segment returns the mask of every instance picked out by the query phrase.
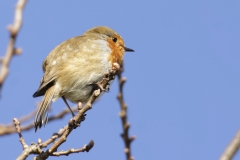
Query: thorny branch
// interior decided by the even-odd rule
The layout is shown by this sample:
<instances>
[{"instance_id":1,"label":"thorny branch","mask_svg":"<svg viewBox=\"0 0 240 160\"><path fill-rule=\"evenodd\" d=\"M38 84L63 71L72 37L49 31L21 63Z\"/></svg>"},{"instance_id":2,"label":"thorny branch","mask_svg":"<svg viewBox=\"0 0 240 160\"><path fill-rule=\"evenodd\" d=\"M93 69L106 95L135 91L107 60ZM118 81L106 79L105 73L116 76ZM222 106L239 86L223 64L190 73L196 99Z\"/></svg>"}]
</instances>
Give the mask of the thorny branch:
<instances>
[{"instance_id":1,"label":"thorny branch","mask_svg":"<svg viewBox=\"0 0 240 160\"><path fill-rule=\"evenodd\" d=\"M1 124L0 125L0 136L8 135L11 134L16 133L15 126L14 128L14 123L12 123L7 125ZM64 110L57 114L49 117L48 122L48 123L52 121L60 119L64 117L70 113L70 110L68 109L64 109ZM19 119L19 122L22 123L23 123L30 119L34 117L36 113L36 110L34 111L28 115L25 116ZM35 127L34 122L30 122L29 124L25 125L20 128L22 132L23 131L26 131L34 128ZM78 107L76 106L72 108L72 111L75 112L78 110Z\"/></svg>"},{"instance_id":2,"label":"thorny branch","mask_svg":"<svg viewBox=\"0 0 240 160\"><path fill-rule=\"evenodd\" d=\"M92 105L97 98L100 94L101 92L107 89L109 85L109 81L113 80L116 74L120 67L117 63L114 63L113 68L108 72L110 73L106 74L102 81L98 82L98 86L102 86L98 88L100 88L104 89L104 90L98 89L94 90L90 98L83 108L79 102L78 106L78 113L76 116L69 120L68 125L59 130L59 132L52 135L49 139L44 142L42 142L40 138L37 144L32 143L30 146L26 145L23 151L17 159L18 160L24 160L31 154L37 154L39 155L33 158L36 160L45 160L50 156L55 156L68 155L72 153L77 153L86 151L87 152L93 147L94 143L93 141L90 141L89 144L79 149L72 149L72 148L66 151L63 151L57 152L58 147L64 143L67 139L67 138L72 131L72 130L77 128L81 123L84 119L86 114L85 113L92 108ZM20 139L20 143L22 138L23 142L24 140L22 137L19 125L20 124L16 122L16 118L14 122L15 123L16 129L20 134L18 135L21 135ZM52 143L54 144L48 149L45 152L41 149L47 146Z\"/></svg>"},{"instance_id":3,"label":"thorny branch","mask_svg":"<svg viewBox=\"0 0 240 160\"><path fill-rule=\"evenodd\" d=\"M18 0L18 2L16 5L14 22L13 25L9 25L8 28L8 29L10 33L10 37L9 41L5 55L1 60L0 79L0 89L1 91L4 82L9 72L9 68L8 67L11 59L13 55L17 54L21 54L21 52L22 52L20 48L15 48L15 46L16 38L20 29L22 25L22 16L23 10L27 1L28 0Z\"/></svg>"},{"instance_id":4,"label":"thorny branch","mask_svg":"<svg viewBox=\"0 0 240 160\"><path fill-rule=\"evenodd\" d=\"M132 160L134 159L131 154L131 150L130 146L132 141L137 137L135 136L129 137L129 131L130 125L127 120L127 106L124 101L123 94L123 86L126 81L126 78L123 78L121 75L123 71L123 69L120 69L118 73L119 91L117 98L118 98L120 104L121 110L119 114L120 117L122 122L123 133L121 135L125 144L125 150L124 150L126 154L126 159L128 160Z\"/></svg>"},{"instance_id":5,"label":"thorny branch","mask_svg":"<svg viewBox=\"0 0 240 160\"><path fill-rule=\"evenodd\" d=\"M234 156L240 147L240 129L235 136L225 150L219 159L220 160L231 160Z\"/></svg>"}]
</instances>

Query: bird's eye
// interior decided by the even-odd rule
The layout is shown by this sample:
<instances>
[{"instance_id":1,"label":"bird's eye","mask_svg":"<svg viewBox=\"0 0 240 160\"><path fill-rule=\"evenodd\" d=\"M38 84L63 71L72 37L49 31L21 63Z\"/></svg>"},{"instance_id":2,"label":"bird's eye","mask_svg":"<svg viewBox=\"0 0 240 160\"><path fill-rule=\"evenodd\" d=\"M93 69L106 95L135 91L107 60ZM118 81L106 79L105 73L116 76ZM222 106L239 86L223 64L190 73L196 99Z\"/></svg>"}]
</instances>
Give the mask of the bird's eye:
<instances>
[{"instance_id":1,"label":"bird's eye","mask_svg":"<svg viewBox=\"0 0 240 160\"><path fill-rule=\"evenodd\" d=\"M112 38L113 42L117 42L117 38L114 37Z\"/></svg>"}]
</instances>

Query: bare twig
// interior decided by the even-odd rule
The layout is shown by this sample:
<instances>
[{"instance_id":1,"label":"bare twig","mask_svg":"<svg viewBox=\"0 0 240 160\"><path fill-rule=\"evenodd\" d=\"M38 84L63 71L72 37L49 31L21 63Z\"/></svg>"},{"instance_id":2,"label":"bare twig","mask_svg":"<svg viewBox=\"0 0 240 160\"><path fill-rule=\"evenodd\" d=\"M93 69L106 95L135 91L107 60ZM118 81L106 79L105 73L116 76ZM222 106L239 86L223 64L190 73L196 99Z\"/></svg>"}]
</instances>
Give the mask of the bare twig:
<instances>
[{"instance_id":1,"label":"bare twig","mask_svg":"<svg viewBox=\"0 0 240 160\"><path fill-rule=\"evenodd\" d=\"M124 150L126 154L126 159L129 160L133 160L133 158L131 154L131 150L130 146L132 141L137 137L135 136L129 137L129 131L130 125L127 120L127 106L124 101L123 94L123 86L126 81L126 78L122 78L121 74L123 71L123 69L122 69L120 70L119 70L118 74L119 88L119 92L117 97L119 101L121 109L119 116L121 117L123 132L121 135L123 139L125 144L125 148Z\"/></svg>"},{"instance_id":2,"label":"bare twig","mask_svg":"<svg viewBox=\"0 0 240 160\"><path fill-rule=\"evenodd\" d=\"M92 140L91 140L88 145L84 145L83 147L79 149L75 149L71 148L68 150L67 151L53 152L52 156L58 156L65 155L67 156L72 153L86 152L84 151L88 152L94 145L94 141Z\"/></svg>"},{"instance_id":3,"label":"bare twig","mask_svg":"<svg viewBox=\"0 0 240 160\"><path fill-rule=\"evenodd\" d=\"M235 136L225 150L219 159L220 160L231 160L234 156L238 150L240 146L240 129Z\"/></svg>"},{"instance_id":4,"label":"bare twig","mask_svg":"<svg viewBox=\"0 0 240 160\"><path fill-rule=\"evenodd\" d=\"M16 130L19 136L19 140L22 145L23 149L27 147L27 145L24 140L22 136L20 126L20 122L15 118L14 117L13 121L15 125Z\"/></svg>"},{"instance_id":5,"label":"bare twig","mask_svg":"<svg viewBox=\"0 0 240 160\"><path fill-rule=\"evenodd\" d=\"M98 89L94 90L90 98L83 108L79 102L78 106L78 113L76 116L69 120L68 124L64 128L60 129L58 133L53 134L49 139L42 143L41 139L38 140L38 144L31 144L31 146L27 146L17 159L22 160L32 153L37 154L39 155L33 158L36 160L45 160L50 156L55 156L68 155L72 153L77 153L86 151L87 152L94 146L94 142L90 141L88 145L86 145L82 148L78 149L70 149L66 151L63 151L57 152L58 147L64 143L67 139L67 138L72 131L72 130L77 128L81 123L84 119L85 113L92 108L92 105L97 98L100 94L103 91L108 87L110 81L114 79L117 71L119 70L119 65L115 63L113 67L109 72L110 73L106 74L102 81L97 84L100 85L103 90ZM47 146L52 143L54 144L47 150L45 152L41 150L42 148L47 147Z\"/></svg>"},{"instance_id":6,"label":"bare twig","mask_svg":"<svg viewBox=\"0 0 240 160\"><path fill-rule=\"evenodd\" d=\"M42 143L40 138L39 140L38 138L38 143L40 148L44 148L48 146L50 144L54 142L57 138L61 137L63 133L64 133L67 128L67 126L66 126L62 128L57 132L59 133L54 133L49 139Z\"/></svg>"},{"instance_id":7,"label":"bare twig","mask_svg":"<svg viewBox=\"0 0 240 160\"><path fill-rule=\"evenodd\" d=\"M22 153L17 159L18 160L25 160L29 155L30 154L38 153L39 152L41 153L42 152L41 149L37 146L33 144L30 146L28 146L25 142L25 141L22 136L20 126L20 122L15 118L14 117L13 121L15 125L15 128L19 135L19 140L22 145L24 151Z\"/></svg>"},{"instance_id":8,"label":"bare twig","mask_svg":"<svg viewBox=\"0 0 240 160\"><path fill-rule=\"evenodd\" d=\"M5 125L1 124L0 127L0 136L8 135L11 134L16 133L16 131L14 127L14 126L13 122L12 124ZM49 117L48 122L54 121L60 119L64 117L70 113L70 110L68 109L64 109L64 110L57 114ZM34 128L35 127L34 122L30 122L32 123L25 125L21 127L21 131L26 131ZM34 111L28 115L21 118L20 123L22 123L28 120L34 116L35 116L36 111ZM78 107L76 106L72 108L72 111L75 112L79 109L76 108Z\"/></svg>"},{"instance_id":9,"label":"bare twig","mask_svg":"<svg viewBox=\"0 0 240 160\"><path fill-rule=\"evenodd\" d=\"M8 67L11 59L14 54L21 54L21 52L22 52L20 48L15 48L15 46L16 38L20 29L22 25L22 16L23 10L27 1L28 0L18 0L18 2L16 5L14 22L13 25L9 25L8 28L8 29L10 33L10 37L9 41L5 55L1 60L1 64L0 77L0 89L1 91L4 82L7 76L9 71Z\"/></svg>"}]
</instances>

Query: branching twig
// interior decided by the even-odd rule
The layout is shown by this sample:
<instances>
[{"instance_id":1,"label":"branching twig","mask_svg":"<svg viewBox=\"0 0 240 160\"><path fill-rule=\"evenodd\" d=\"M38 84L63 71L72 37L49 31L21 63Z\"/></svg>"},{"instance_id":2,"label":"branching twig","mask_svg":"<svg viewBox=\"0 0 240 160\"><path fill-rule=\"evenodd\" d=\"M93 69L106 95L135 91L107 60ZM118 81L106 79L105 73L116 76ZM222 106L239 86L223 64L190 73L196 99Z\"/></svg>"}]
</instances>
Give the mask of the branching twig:
<instances>
[{"instance_id":1,"label":"branching twig","mask_svg":"<svg viewBox=\"0 0 240 160\"><path fill-rule=\"evenodd\" d=\"M225 150L219 159L220 160L231 160L236 153L240 147L240 129L235 136Z\"/></svg>"},{"instance_id":2,"label":"branching twig","mask_svg":"<svg viewBox=\"0 0 240 160\"><path fill-rule=\"evenodd\" d=\"M126 78L122 78L121 74L123 71L123 69L120 69L118 73L119 91L117 98L118 98L120 104L121 110L119 114L119 115L121 118L123 130L123 133L121 135L124 141L125 145L125 150L127 160L133 160L133 158L131 154L131 150L130 146L132 141L137 137L135 136L129 137L129 131L130 125L127 121L127 106L124 101L123 94L123 86L126 81Z\"/></svg>"},{"instance_id":3,"label":"branching twig","mask_svg":"<svg viewBox=\"0 0 240 160\"><path fill-rule=\"evenodd\" d=\"M1 64L0 77L0 91L2 88L2 86L7 76L9 71L8 67L11 59L14 54L19 54L21 53L21 49L19 48L15 48L15 44L17 35L22 25L22 15L24 7L27 1L28 0L18 0L18 2L16 5L14 22L13 25L8 26L8 29L10 33L10 37L9 41L5 55L1 60Z\"/></svg>"},{"instance_id":4,"label":"branching twig","mask_svg":"<svg viewBox=\"0 0 240 160\"><path fill-rule=\"evenodd\" d=\"M0 127L0 136L8 135L11 134L16 133L16 131L14 127L14 126L13 122L12 124L5 125L1 124ZM48 122L54 121L62 118L70 113L70 110L68 109L64 109L64 110L57 114L49 117ZM34 116L35 116L36 111L33 111L33 112L26 116L22 117L19 121L21 123L26 122L24 121L28 120ZM35 127L34 122L30 122L32 123L25 125L21 127L21 131L26 131L34 128ZM72 108L73 113L74 112L78 111L77 106Z\"/></svg>"},{"instance_id":5,"label":"branching twig","mask_svg":"<svg viewBox=\"0 0 240 160\"><path fill-rule=\"evenodd\" d=\"M15 118L14 117L13 121L15 125L16 131L18 132L19 136L19 140L22 145L24 151L22 153L17 159L18 160L24 160L31 154L40 153L42 152L40 148L37 145L31 144L31 146L28 146L25 142L25 141L22 136L20 126L20 122Z\"/></svg>"},{"instance_id":6,"label":"branching twig","mask_svg":"<svg viewBox=\"0 0 240 160\"><path fill-rule=\"evenodd\" d=\"M57 138L61 137L63 133L64 133L67 128L67 126L66 126L62 128L57 132L59 133L54 133L49 139L42 143L42 140L40 139L38 139L38 144L40 148L44 148L48 146L50 144L54 142Z\"/></svg>"},{"instance_id":7,"label":"branching twig","mask_svg":"<svg viewBox=\"0 0 240 160\"><path fill-rule=\"evenodd\" d=\"M88 152L94 145L94 141L92 140L91 140L88 145L84 145L83 147L79 149L75 149L71 148L70 149L66 151L55 152L51 155L54 156L58 156L65 155L67 156L72 153L86 152L84 151Z\"/></svg>"},{"instance_id":8,"label":"branching twig","mask_svg":"<svg viewBox=\"0 0 240 160\"><path fill-rule=\"evenodd\" d=\"M93 147L94 143L93 141L90 141L88 145L86 145L82 148L74 150L75 149L70 149L66 151L63 151L57 152L58 147L66 141L68 136L72 131L74 129L78 127L84 119L85 114L88 110L92 108L93 103L97 98L103 90L99 89L95 89L97 90L94 90L90 98L83 108L81 107L81 103L79 103L78 108L78 114L73 118L69 120L68 125L63 128L59 130L59 132L54 134L46 141L42 143L41 139L38 140L38 144L31 144L31 146L27 146L17 159L19 160L23 160L31 154L39 154L33 159L38 160L45 160L50 156L55 156L68 155L72 153L84 152L85 151L87 152ZM114 79L117 71L119 70L119 66L116 62L113 67L109 72L110 73L106 74L102 81L98 83L99 88L106 89L108 86L110 81ZM53 144L49 149L44 152L43 150L42 152L42 148L47 147L50 143L54 143Z\"/></svg>"}]
</instances>

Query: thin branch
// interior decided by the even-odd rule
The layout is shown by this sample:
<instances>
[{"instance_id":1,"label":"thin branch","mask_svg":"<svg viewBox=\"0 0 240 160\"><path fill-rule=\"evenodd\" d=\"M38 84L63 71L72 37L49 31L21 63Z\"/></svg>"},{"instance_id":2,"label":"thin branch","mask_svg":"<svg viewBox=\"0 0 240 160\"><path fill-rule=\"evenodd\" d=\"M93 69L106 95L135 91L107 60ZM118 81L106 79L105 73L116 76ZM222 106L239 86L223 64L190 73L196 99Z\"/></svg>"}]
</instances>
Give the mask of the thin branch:
<instances>
[{"instance_id":1,"label":"thin branch","mask_svg":"<svg viewBox=\"0 0 240 160\"><path fill-rule=\"evenodd\" d=\"M38 143L40 148L44 148L48 146L50 144L54 142L57 138L61 137L67 128L67 126L65 126L59 130L58 133L53 133L53 134L49 139L42 143L41 139L38 139Z\"/></svg>"},{"instance_id":2,"label":"thin branch","mask_svg":"<svg viewBox=\"0 0 240 160\"><path fill-rule=\"evenodd\" d=\"M122 78L121 73L122 75L123 69L121 69L120 71L119 69L118 76L119 88L119 92L117 97L119 101L121 109L119 115L121 117L123 132L121 135L123 139L125 145L125 149L124 150L126 154L126 159L128 160L132 160L134 159L131 154L131 150L130 146L132 141L137 137L135 136L129 137L129 131L130 125L127 120L127 106L124 101L123 94L123 86L126 81L126 78Z\"/></svg>"},{"instance_id":3,"label":"thin branch","mask_svg":"<svg viewBox=\"0 0 240 160\"><path fill-rule=\"evenodd\" d=\"M27 143L26 145L25 141L22 136L20 126L20 122L15 118L14 117L13 121L15 125L16 130L19 136L19 140L22 145L23 149L27 147Z\"/></svg>"},{"instance_id":4,"label":"thin branch","mask_svg":"<svg viewBox=\"0 0 240 160\"><path fill-rule=\"evenodd\" d=\"M16 38L20 29L22 25L22 16L23 10L27 1L28 0L18 0L18 1L16 5L14 22L13 25L9 25L8 28L8 29L10 33L10 37L9 41L5 55L1 60L1 64L0 75L0 89L1 91L4 82L9 72L9 64L13 55L16 54L21 54L21 52L22 52L20 48L15 48L15 46Z\"/></svg>"},{"instance_id":5,"label":"thin branch","mask_svg":"<svg viewBox=\"0 0 240 160\"><path fill-rule=\"evenodd\" d=\"M61 144L65 142L68 136L72 131L74 129L77 127L75 124L79 124L80 125L83 115L84 117L85 112L86 112L92 108L92 105L95 100L100 94L100 89L96 90L95 90L90 98L86 104L82 109L78 111L78 113L74 118L69 121L67 128L63 134L59 139L59 140L52 145L48 151L49 152L44 152L47 153L49 155L56 151Z\"/></svg>"},{"instance_id":6,"label":"thin branch","mask_svg":"<svg viewBox=\"0 0 240 160\"><path fill-rule=\"evenodd\" d=\"M14 117L13 121L15 125L15 128L18 133L19 137L19 140L22 145L24 151L22 153L17 159L18 160L25 160L30 154L34 154L40 152L40 153L42 152L40 148L37 146L33 144L30 145L32 146L28 146L23 138L22 133L21 135L20 122L15 118Z\"/></svg>"},{"instance_id":7,"label":"thin branch","mask_svg":"<svg viewBox=\"0 0 240 160\"><path fill-rule=\"evenodd\" d=\"M3 125L1 123L0 128L0 136L3 136L11 134L16 133L16 131L14 127L14 124L12 123L13 124ZM57 114L49 117L48 122L54 121L60 119L61 119L70 113L70 110L68 109L64 109L64 110ZM25 125L21 127L21 131L27 131L33 129L35 127L34 122L30 122L32 123ZM22 117L21 118L20 123L22 123L26 121L27 120L28 120L34 116L35 116L36 111L33 111L33 112L26 116ZM74 112L78 111L78 110L77 106L76 106L72 108L73 113Z\"/></svg>"},{"instance_id":8,"label":"thin branch","mask_svg":"<svg viewBox=\"0 0 240 160\"><path fill-rule=\"evenodd\" d=\"M69 154L83 152L89 152L89 150L94 146L94 142L95 141L91 140L88 145L84 145L83 147L79 149L75 149L71 148L68 150L67 151L53 152L52 156L59 156L64 155L68 156Z\"/></svg>"},{"instance_id":9,"label":"thin branch","mask_svg":"<svg viewBox=\"0 0 240 160\"><path fill-rule=\"evenodd\" d=\"M220 160L231 160L234 156L240 147L240 129L235 136L225 150L219 159Z\"/></svg>"}]
</instances>

